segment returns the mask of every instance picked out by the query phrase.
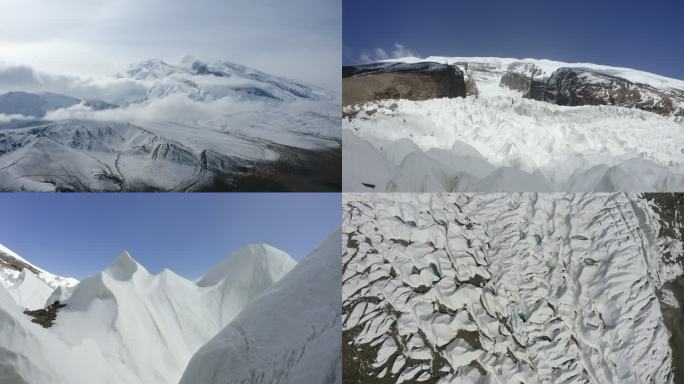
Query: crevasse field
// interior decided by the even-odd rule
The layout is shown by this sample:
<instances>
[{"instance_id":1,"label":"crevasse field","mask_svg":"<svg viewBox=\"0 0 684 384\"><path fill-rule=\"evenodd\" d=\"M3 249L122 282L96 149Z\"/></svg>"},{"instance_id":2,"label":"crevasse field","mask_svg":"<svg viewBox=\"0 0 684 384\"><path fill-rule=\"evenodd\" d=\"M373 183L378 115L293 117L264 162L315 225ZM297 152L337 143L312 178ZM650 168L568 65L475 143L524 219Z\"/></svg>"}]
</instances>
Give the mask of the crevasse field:
<instances>
[{"instance_id":1,"label":"crevasse field","mask_svg":"<svg viewBox=\"0 0 684 384\"><path fill-rule=\"evenodd\" d=\"M672 195L648 196L633 194L400 194L345 194L343 205L343 359L352 368L344 371L344 383L677 383L682 355L681 321L682 287L682 238L681 201Z\"/></svg>"}]
</instances>

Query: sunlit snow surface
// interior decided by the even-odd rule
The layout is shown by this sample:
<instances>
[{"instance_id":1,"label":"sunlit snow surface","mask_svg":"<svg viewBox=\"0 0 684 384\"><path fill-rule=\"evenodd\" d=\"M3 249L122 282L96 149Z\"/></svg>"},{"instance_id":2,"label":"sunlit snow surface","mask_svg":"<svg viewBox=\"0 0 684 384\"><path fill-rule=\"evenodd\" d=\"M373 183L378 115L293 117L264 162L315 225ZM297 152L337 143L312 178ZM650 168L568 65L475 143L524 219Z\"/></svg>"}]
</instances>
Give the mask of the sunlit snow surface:
<instances>
[{"instance_id":1,"label":"sunlit snow surface","mask_svg":"<svg viewBox=\"0 0 684 384\"><path fill-rule=\"evenodd\" d=\"M269 383L288 384L339 384L341 380L341 344L340 233L338 229L281 280L266 290L232 322L194 355L183 375L180 384L265 384Z\"/></svg>"},{"instance_id":2,"label":"sunlit snow surface","mask_svg":"<svg viewBox=\"0 0 684 384\"><path fill-rule=\"evenodd\" d=\"M661 247L670 247L657 237L659 225L653 210L641 196L625 194L347 194L343 200L343 326L346 362L355 368L344 372L349 382L512 383L672 383L672 351L656 294L664 282L672 278L671 268L664 264Z\"/></svg>"},{"instance_id":3,"label":"sunlit snow surface","mask_svg":"<svg viewBox=\"0 0 684 384\"><path fill-rule=\"evenodd\" d=\"M495 192L500 191L576 191L580 192L611 191L684 191L684 124L681 119L663 116L635 109L607 106L560 106L522 97L521 93L499 86L501 76L515 59L430 57L425 59L407 58L396 60L407 62L427 61L445 62L462 66L467 62L480 95L454 99L435 99L423 101L389 100L344 107L343 132L344 165L343 170L343 187L345 191L440 192L449 191ZM572 64L659 88L684 89L684 82L634 70L586 64ZM522 62L532 64L546 76L567 63L527 59Z\"/></svg>"}]
</instances>

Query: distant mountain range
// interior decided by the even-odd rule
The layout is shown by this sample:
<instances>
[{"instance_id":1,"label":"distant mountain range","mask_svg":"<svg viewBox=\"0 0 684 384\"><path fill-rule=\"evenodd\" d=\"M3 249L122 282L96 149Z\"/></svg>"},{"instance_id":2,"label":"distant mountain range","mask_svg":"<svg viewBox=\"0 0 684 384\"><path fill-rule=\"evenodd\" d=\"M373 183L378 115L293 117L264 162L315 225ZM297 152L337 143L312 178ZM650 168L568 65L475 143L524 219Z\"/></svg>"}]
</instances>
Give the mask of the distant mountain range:
<instances>
[{"instance_id":1,"label":"distant mountain range","mask_svg":"<svg viewBox=\"0 0 684 384\"><path fill-rule=\"evenodd\" d=\"M303 189L324 190L339 188L334 182L325 181L328 163L340 162L339 97L332 91L271 75L237 64L225 62L206 62L187 57L177 64L169 64L161 60L149 60L134 64L126 71L115 75L113 81L127 80L138 86L128 94L111 100L85 99L48 92L31 93L18 90L0 95L0 190L63 191L184 191L254 189L296 189L298 184L290 180L308 174L312 185L301 185Z\"/></svg>"}]
</instances>

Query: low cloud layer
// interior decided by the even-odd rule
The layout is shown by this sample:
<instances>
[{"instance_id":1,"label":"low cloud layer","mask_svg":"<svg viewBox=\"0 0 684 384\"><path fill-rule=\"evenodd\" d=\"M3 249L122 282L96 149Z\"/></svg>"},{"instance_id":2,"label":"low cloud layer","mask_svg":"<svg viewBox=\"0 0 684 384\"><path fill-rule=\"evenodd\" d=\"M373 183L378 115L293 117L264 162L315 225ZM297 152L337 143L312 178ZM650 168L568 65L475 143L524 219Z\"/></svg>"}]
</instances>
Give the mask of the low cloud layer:
<instances>
[{"instance_id":1,"label":"low cloud layer","mask_svg":"<svg viewBox=\"0 0 684 384\"><path fill-rule=\"evenodd\" d=\"M0 113L0 123L5 123L13 121L22 120L30 120L34 119L33 117L21 115L22 114L6 114Z\"/></svg>"},{"instance_id":2,"label":"low cloud layer","mask_svg":"<svg viewBox=\"0 0 684 384\"><path fill-rule=\"evenodd\" d=\"M116 102L124 98L139 95L144 95L146 90L144 85L133 80L127 79L104 78L100 79L91 77L82 78L74 76L56 75L39 71L27 65L8 65L0 62L0 94L12 91L39 92L50 92L63 94L82 99L99 99L109 102Z\"/></svg>"},{"instance_id":3,"label":"low cloud layer","mask_svg":"<svg viewBox=\"0 0 684 384\"><path fill-rule=\"evenodd\" d=\"M223 98L212 101L195 101L183 94L177 94L139 104L133 104L123 108L100 110L94 110L82 103L69 107L48 112L45 117L46 120L57 120L80 119L104 121L137 122L189 121L213 119L223 114L251 111L257 111L264 108L264 104L258 102L240 103L228 97Z\"/></svg>"},{"instance_id":4,"label":"low cloud layer","mask_svg":"<svg viewBox=\"0 0 684 384\"><path fill-rule=\"evenodd\" d=\"M408 57L419 57L419 54L411 50L403 45L399 43L395 43L392 48L388 51L382 48L376 48L370 51L363 51L358 59L363 63L376 62L376 61L399 58Z\"/></svg>"}]
</instances>

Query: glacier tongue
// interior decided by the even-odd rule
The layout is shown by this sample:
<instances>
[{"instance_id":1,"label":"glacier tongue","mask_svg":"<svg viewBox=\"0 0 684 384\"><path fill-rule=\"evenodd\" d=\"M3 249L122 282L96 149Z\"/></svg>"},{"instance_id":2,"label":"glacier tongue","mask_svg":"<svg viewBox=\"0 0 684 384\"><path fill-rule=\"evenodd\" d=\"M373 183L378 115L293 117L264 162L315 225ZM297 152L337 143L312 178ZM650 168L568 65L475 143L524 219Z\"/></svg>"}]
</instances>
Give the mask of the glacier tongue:
<instances>
[{"instance_id":1,"label":"glacier tongue","mask_svg":"<svg viewBox=\"0 0 684 384\"><path fill-rule=\"evenodd\" d=\"M670 333L665 326L656 293L662 283L659 275L664 261L656 224L648 217L652 214L641 196L624 194L351 194L344 196L343 239L343 332L345 364L350 364L348 382L437 382L614 383L673 382L672 351L668 343Z\"/></svg>"},{"instance_id":2,"label":"glacier tongue","mask_svg":"<svg viewBox=\"0 0 684 384\"><path fill-rule=\"evenodd\" d=\"M176 383L192 354L234 318L249 303L288 272L295 264L286 253L269 246L257 245L250 248L252 253L236 252L232 262L222 261L212 272L212 282L200 286L166 269L157 275L150 274L126 252L121 253L107 269L80 282L73 290L65 288L54 292L50 299L64 299L65 307L59 309L56 322L48 329L32 323L5 288L0 289L0 382L33 383L55 382L72 383ZM244 275L242 280L230 280ZM259 252L270 252L266 256ZM219 271L226 273L222 278Z\"/></svg>"},{"instance_id":3,"label":"glacier tongue","mask_svg":"<svg viewBox=\"0 0 684 384\"><path fill-rule=\"evenodd\" d=\"M340 351L341 304L340 299L340 245L341 237L339 229L330 236L281 280L266 290L253 302L248 305L240 315L195 354L186 369L181 380L180 384L242 384L265 383L296 384L333 384L341 382Z\"/></svg>"}]
</instances>

